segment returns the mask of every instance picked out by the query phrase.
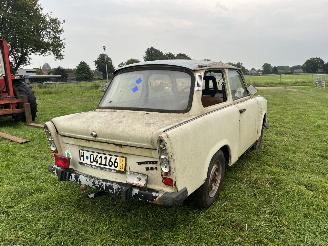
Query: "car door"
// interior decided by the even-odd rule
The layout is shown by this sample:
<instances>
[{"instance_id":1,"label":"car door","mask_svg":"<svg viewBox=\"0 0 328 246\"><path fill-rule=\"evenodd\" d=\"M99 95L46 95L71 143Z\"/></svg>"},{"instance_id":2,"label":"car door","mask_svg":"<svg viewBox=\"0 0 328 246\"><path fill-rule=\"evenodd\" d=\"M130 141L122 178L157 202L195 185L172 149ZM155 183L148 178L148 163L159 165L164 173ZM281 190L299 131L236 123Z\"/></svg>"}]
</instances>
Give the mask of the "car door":
<instances>
[{"instance_id":1,"label":"car door","mask_svg":"<svg viewBox=\"0 0 328 246\"><path fill-rule=\"evenodd\" d=\"M256 99L250 96L247 90L242 76L237 70L233 69L228 69L228 78L230 91L234 106L238 108L239 114L239 156L243 154L256 140L257 135L256 133L257 125L256 127L257 122L258 112L258 105Z\"/></svg>"}]
</instances>

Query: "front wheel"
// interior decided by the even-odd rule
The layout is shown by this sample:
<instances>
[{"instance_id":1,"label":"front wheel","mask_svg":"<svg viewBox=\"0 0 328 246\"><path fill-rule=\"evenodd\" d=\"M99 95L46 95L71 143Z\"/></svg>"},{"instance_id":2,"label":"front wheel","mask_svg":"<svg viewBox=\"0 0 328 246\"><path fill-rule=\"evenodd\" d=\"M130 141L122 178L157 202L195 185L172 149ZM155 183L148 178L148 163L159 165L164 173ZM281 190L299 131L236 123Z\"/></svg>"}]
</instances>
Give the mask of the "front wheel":
<instances>
[{"instance_id":1,"label":"front wheel","mask_svg":"<svg viewBox=\"0 0 328 246\"><path fill-rule=\"evenodd\" d=\"M224 155L222 151L220 149L215 155L212 159L209 166L207 174L207 177L204 183L199 189L195 191L194 196L194 201L198 207L205 208L207 208L211 206L219 196L219 192L221 187L224 176L225 170L225 163L226 163Z\"/></svg>"}]
</instances>

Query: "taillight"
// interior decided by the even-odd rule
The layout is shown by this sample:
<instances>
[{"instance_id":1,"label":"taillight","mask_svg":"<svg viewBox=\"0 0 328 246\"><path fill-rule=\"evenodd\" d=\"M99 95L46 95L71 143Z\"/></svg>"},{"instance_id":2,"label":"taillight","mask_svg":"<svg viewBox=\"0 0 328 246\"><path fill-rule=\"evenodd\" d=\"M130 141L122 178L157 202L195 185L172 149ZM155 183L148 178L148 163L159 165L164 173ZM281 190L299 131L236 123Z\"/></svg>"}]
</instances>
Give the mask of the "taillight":
<instances>
[{"instance_id":1,"label":"taillight","mask_svg":"<svg viewBox=\"0 0 328 246\"><path fill-rule=\"evenodd\" d=\"M161 171L162 181L166 186L174 186L174 180L170 177L171 175L171 168L169 155L166 143L161 137L158 142L158 150L160 167Z\"/></svg>"},{"instance_id":2,"label":"taillight","mask_svg":"<svg viewBox=\"0 0 328 246\"><path fill-rule=\"evenodd\" d=\"M55 160L55 165L58 167L60 167L64 169L68 169L70 165L70 158L56 154L54 154Z\"/></svg>"},{"instance_id":3,"label":"taillight","mask_svg":"<svg viewBox=\"0 0 328 246\"><path fill-rule=\"evenodd\" d=\"M173 186L174 184L174 182L172 178L167 177L163 177L162 182L167 186Z\"/></svg>"},{"instance_id":4,"label":"taillight","mask_svg":"<svg viewBox=\"0 0 328 246\"><path fill-rule=\"evenodd\" d=\"M168 152L166 144L164 140L163 139L159 139L158 144L158 150L160 165L161 171L167 175L170 171L170 164Z\"/></svg>"}]
</instances>

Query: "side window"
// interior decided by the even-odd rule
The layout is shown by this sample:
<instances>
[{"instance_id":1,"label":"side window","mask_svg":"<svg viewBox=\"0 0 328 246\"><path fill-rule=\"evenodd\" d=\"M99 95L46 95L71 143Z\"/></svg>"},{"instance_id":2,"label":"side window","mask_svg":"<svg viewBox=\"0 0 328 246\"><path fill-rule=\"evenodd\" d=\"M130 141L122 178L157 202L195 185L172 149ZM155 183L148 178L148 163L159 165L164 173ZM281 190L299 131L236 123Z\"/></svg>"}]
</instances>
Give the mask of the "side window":
<instances>
[{"instance_id":1,"label":"side window","mask_svg":"<svg viewBox=\"0 0 328 246\"><path fill-rule=\"evenodd\" d=\"M202 97L201 99L203 107L207 107L221 103L226 101L227 100L225 83L223 73L222 71L206 71L203 79L202 92Z\"/></svg>"},{"instance_id":2,"label":"side window","mask_svg":"<svg viewBox=\"0 0 328 246\"><path fill-rule=\"evenodd\" d=\"M240 74L235 70L229 70L228 74L228 78L229 78L231 92L233 100L237 100L244 97L248 96L248 93L243 83L243 81Z\"/></svg>"}]
</instances>

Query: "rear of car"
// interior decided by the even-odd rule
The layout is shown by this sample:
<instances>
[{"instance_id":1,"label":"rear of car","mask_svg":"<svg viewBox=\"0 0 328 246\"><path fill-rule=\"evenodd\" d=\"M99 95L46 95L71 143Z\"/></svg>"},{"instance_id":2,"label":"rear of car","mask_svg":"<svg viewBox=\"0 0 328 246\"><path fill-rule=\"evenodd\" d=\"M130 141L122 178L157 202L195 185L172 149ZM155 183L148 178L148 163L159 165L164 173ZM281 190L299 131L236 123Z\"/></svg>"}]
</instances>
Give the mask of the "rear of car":
<instances>
[{"instance_id":1,"label":"rear of car","mask_svg":"<svg viewBox=\"0 0 328 246\"><path fill-rule=\"evenodd\" d=\"M62 181L72 181L108 192L123 200L136 199L169 206L180 204L189 195L185 187L177 189L174 171L170 157L164 129L171 127L188 118L188 112L191 106L194 79L192 72L182 68L174 67L136 67L121 71L116 74L100 103L96 111L70 115L53 119L45 124L45 132L56 162L49 166L49 171L55 174Z\"/></svg>"},{"instance_id":2,"label":"rear of car","mask_svg":"<svg viewBox=\"0 0 328 246\"><path fill-rule=\"evenodd\" d=\"M64 153L60 152L54 153L55 161L54 165L49 165L49 171L55 173L61 181L72 181L109 192L118 198L125 200L132 198L167 205L173 205L182 202L187 195L185 190L179 193L175 187L173 176L169 175L166 177L160 166L161 162L158 152L154 149L142 149L130 146L119 146L107 143L91 143L87 140L75 139L67 137L60 137L60 144L65 149ZM165 171L170 171L168 165L162 168ZM164 163L166 160L166 156L161 156ZM180 197L178 200L176 196Z\"/></svg>"},{"instance_id":3,"label":"rear of car","mask_svg":"<svg viewBox=\"0 0 328 246\"><path fill-rule=\"evenodd\" d=\"M55 118L45 124L45 131L56 163L49 165L49 171L55 174L62 181L71 181L106 191L123 200L136 199L169 206L181 204L192 192L194 201L201 207L208 207L217 199L224 175L226 165L231 165L237 161L240 155L254 143L258 146L263 135L262 126L263 119L266 126L266 99L253 97L254 93L245 94L246 88L241 78L237 80L228 79L224 81L228 69L236 70L221 63L205 64L193 61L175 61L178 65L165 61L158 61L166 64L141 64L123 68L115 72L113 79L95 111L75 114ZM214 93L204 93L210 89L209 81L204 78L207 70L213 73L221 71L217 81L221 80L222 92L219 91L219 85L215 86L216 76L208 76L212 81ZM222 100L215 100L214 104L204 106L203 95L221 99L222 93ZM231 87L232 82L239 82L239 87ZM236 98L232 98L231 91L235 91Z\"/></svg>"}]
</instances>

